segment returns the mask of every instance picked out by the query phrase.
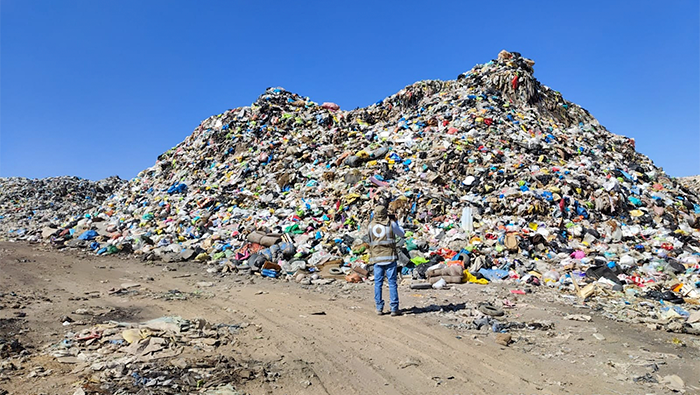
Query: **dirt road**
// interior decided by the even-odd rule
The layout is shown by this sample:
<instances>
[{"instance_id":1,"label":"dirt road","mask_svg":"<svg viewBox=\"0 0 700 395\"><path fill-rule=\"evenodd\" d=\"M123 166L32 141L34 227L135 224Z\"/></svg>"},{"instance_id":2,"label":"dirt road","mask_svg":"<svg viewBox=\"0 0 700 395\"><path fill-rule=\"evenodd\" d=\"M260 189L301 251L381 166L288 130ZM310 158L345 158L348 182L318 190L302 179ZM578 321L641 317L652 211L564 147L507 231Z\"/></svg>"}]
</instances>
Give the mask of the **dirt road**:
<instances>
[{"instance_id":1,"label":"dirt road","mask_svg":"<svg viewBox=\"0 0 700 395\"><path fill-rule=\"evenodd\" d=\"M654 331L642 327L625 325L604 318L550 289L519 296L510 295L506 286L465 284L448 290L415 291L401 286L400 294L404 317L376 316L372 303L372 287L367 284L346 284L340 281L328 285L304 286L291 282L235 274L225 277L207 273L204 266L195 263L157 264L140 262L136 258L96 257L77 252L58 252L41 247L0 242L0 338L17 339L27 351L4 359L13 361L13 368L6 364L0 370L0 388L11 394L73 394L86 379L70 365L61 364L44 352L47 346L63 341L66 332L109 320L139 322L163 316L180 316L187 319L202 318L210 322L242 324L233 351L237 358L262 362L278 373L273 377L236 383L235 388L242 393L307 394L606 394L670 393L674 384L664 383L664 379L677 374L686 393L700 393L700 338ZM506 311L506 320L523 324L521 329L510 330L513 343L507 346L495 343L496 334L487 327L480 331L464 329L464 323L473 320L474 308L479 301L501 301L506 298L514 306ZM570 314L589 315L592 320L576 321L563 318ZM144 388L142 394L160 394L158 387ZM69 325L62 324L67 316L75 321ZM39 365L43 376L32 375ZM80 309L88 314L75 314Z\"/></svg>"}]
</instances>

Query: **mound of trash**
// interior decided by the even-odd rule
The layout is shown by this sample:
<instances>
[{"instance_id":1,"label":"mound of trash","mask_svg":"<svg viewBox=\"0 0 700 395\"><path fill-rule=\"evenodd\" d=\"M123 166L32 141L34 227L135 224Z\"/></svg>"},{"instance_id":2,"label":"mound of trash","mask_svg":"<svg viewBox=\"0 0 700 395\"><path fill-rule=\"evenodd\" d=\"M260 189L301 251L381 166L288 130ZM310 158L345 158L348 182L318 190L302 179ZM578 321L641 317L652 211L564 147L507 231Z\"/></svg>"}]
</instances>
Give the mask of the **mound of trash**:
<instances>
[{"instance_id":1,"label":"mound of trash","mask_svg":"<svg viewBox=\"0 0 700 395\"><path fill-rule=\"evenodd\" d=\"M299 281L318 281L319 271L334 269L325 274L357 282L371 275L364 229L375 206L384 203L408 232L400 244L399 263L404 274L419 279L483 282L509 280L535 285L546 284L572 290L581 284L588 296L600 293L599 287L616 292L630 286L659 300L697 300L700 283L700 200L697 193L667 175L648 158L635 150L635 139L612 134L584 109L533 78L534 62L514 52L501 51L496 59L478 65L450 81L420 81L365 108L345 111L333 103L318 103L280 88L270 88L249 106L232 109L204 120L184 141L158 157L156 163L110 195L80 220L65 218L59 228L39 229L23 237L49 240L57 246L88 247L100 254L135 252L150 260L196 260L210 265L210 271L253 271L269 277L291 276ZM448 269L457 264L462 270Z\"/></svg>"},{"instance_id":2,"label":"mound of trash","mask_svg":"<svg viewBox=\"0 0 700 395\"><path fill-rule=\"evenodd\" d=\"M688 177L685 177L679 178L680 183L692 193L696 195L700 195L700 176L692 176Z\"/></svg>"},{"instance_id":3,"label":"mound of trash","mask_svg":"<svg viewBox=\"0 0 700 395\"><path fill-rule=\"evenodd\" d=\"M98 181L94 181L73 177L63 176L38 179L31 179L18 177L0 178L0 230L5 238L17 238L30 237L46 227L56 228L67 221L79 220L86 214L96 211L104 201L125 184L125 181L115 176Z\"/></svg>"}]
</instances>

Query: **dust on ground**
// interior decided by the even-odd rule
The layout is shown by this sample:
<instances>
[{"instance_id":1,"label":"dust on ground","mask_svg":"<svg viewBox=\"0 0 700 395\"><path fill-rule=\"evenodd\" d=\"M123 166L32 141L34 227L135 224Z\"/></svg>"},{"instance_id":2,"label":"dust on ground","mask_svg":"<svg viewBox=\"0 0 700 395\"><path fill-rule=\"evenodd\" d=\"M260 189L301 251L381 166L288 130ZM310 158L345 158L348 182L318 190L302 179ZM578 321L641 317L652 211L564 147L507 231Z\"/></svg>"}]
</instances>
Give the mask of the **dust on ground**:
<instances>
[{"instance_id":1,"label":"dust on ground","mask_svg":"<svg viewBox=\"0 0 700 395\"><path fill-rule=\"evenodd\" d=\"M506 285L461 284L446 290L415 290L399 287L403 317L376 316L371 285L336 282L328 285L308 286L256 276L209 274L202 265L194 263L144 263L133 257L99 257L76 251L56 251L43 246L0 242L0 394L70 394L81 393L166 394L174 393L327 394L508 394L665 394L675 390L689 394L700 393L700 337L649 330L645 326L619 323L603 317L601 312L546 287L527 295L512 295ZM209 330L187 335L200 343L185 343L177 357L150 362L136 361L112 368L122 373L109 373L109 354L104 365L90 370L90 350L111 350L104 340L82 345L77 360L53 357L62 343L73 342L78 334L105 323L140 323L159 318L176 316L192 322L206 322ZM481 302L503 303L510 338L486 326L479 330L468 329ZM205 336L219 336L222 327L235 328L225 341L218 337L207 343Z\"/></svg>"}]
</instances>

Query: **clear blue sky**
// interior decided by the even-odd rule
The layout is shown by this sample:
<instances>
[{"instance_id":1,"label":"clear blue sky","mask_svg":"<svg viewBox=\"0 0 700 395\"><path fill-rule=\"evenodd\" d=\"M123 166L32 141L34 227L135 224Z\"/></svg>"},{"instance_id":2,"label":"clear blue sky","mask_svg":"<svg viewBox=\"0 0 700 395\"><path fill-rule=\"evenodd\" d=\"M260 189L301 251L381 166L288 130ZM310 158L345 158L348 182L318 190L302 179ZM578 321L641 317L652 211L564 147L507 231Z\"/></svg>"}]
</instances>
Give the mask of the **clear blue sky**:
<instances>
[{"instance_id":1,"label":"clear blue sky","mask_svg":"<svg viewBox=\"0 0 700 395\"><path fill-rule=\"evenodd\" d=\"M183 140L207 116L251 103L269 86L281 86L318 102L333 101L345 109L368 105L422 79L451 79L475 65L493 59L501 49L516 51L535 60L535 77L592 113L611 132L636 138L637 148L674 177L700 174L700 12L698 0L650 1L365 1L268 1L84 0L2 0L0 7L0 176L44 177L70 174L94 180L115 174L128 179L154 163L157 156Z\"/></svg>"}]
</instances>

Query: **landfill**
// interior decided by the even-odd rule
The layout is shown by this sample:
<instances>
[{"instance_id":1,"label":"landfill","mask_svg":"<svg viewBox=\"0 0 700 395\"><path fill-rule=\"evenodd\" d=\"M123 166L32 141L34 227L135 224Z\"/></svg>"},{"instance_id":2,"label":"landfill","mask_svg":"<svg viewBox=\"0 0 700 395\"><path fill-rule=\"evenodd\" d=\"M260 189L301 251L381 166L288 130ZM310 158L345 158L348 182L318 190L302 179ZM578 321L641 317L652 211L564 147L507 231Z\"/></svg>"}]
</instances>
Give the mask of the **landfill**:
<instances>
[{"instance_id":1,"label":"landfill","mask_svg":"<svg viewBox=\"0 0 700 395\"><path fill-rule=\"evenodd\" d=\"M278 87L268 88L253 104L219 113L202 121L184 141L160 155L154 165L127 182L109 181L101 192L78 204L79 193L48 207L8 192L12 179L2 181L3 237L44 241L60 248L87 248L98 254L136 253L145 260L200 261L212 273L243 273L319 285L335 281L362 282L372 278L365 228L375 205L385 204L407 233L399 242L399 264L404 278L413 278L413 285L443 288L458 283L508 282L530 288L552 287L586 300L613 299L640 306L667 330L700 334L700 322L689 320L700 303L700 200L697 189L681 184L636 150L634 139L610 133L590 113L534 78L534 61L504 49L494 60L478 65L449 81L421 80L367 107L348 111L331 102L320 103Z\"/></svg>"},{"instance_id":2,"label":"landfill","mask_svg":"<svg viewBox=\"0 0 700 395\"><path fill-rule=\"evenodd\" d=\"M74 220L78 221L93 212L114 192L124 185L125 181L116 176L97 181L93 181L76 177L63 176L38 179L31 179L18 177L0 178L0 230L4 234L4 238L19 238L32 241L37 241L48 236L38 231L44 228L57 229L63 222Z\"/></svg>"},{"instance_id":3,"label":"landfill","mask_svg":"<svg viewBox=\"0 0 700 395\"><path fill-rule=\"evenodd\" d=\"M700 194L700 176L692 176L690 177L683 177L679 179L682 185L686 187L689 190L696 195Z\"/></svg>"},{"instance_id":4,"label":"landfill","mask_svg":"<svg viewBox=\"0 0 700 395\"><path fill-rule=\"evenodd\" d=\"M243 325L213 324L201 319L187 320L173 316L167 316L140 323L108 321L77 332L68 332L61 341L49 344L41 353L55 358L58 363L72 366L75 373L80 377L75 394L95 393L106 394L135 394L148 393L169 394L196 393L215 394L237 394L234 385L252 380L262 380L273 381L278 375L271 366L255 361L236 360L230 353L214 355L213 350L220 351L231 347ZM38 369L29 374L38 377L52 374L48 370Z\"/></svg>"}]
</instances>

